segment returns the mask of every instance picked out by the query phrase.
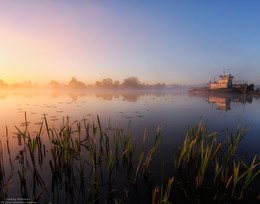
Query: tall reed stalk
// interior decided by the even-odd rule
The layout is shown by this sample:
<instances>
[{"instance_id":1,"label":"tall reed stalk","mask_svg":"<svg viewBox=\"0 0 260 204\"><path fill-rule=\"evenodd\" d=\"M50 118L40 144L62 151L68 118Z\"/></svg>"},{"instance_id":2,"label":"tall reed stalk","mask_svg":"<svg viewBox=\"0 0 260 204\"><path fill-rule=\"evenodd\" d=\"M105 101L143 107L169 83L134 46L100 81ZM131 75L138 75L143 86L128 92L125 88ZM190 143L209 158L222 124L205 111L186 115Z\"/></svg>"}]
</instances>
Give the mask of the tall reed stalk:
<instances>
[{"instance_id":1,"label":"tall reed stalk","mask_svg":"<svg viewBox=\"0 0 260 204\"><path fill-rule=\"evenodd\" d=\"M16 173L20 187L20 195L33 201L42 202L41 198L45 196L46 200L59 203L60 199L72 203L80 193L85 202L97 203L101 202L120 203L121 199L127 202L132 202L130 195L135 191L138 195L138 188L145 186L150 194L152 203L170 203L172 198L182 192L188 202L195 198L199 203L208 192L214 194L215 201L236 201L244 198L252 183L256 180L260 173L259 167L260 163L256 155L249 166L236 153L238 146L248 131L247 126L238 127L235 135L228 131L227 142L218 142L217 131L210 134L206 133L206 127L201 121L194 127L188 128L183 144L175 154L173 159L174 167L166 170L171 173L167 185L164 185L164 162L162 168L162 177L161 185L155 185L150 174L159 145L163 139L162 128L158 127L151 147L147 146L147 134L145 129L141 144L136 143L135 136L130 133L130 121L126 131L119 128L103 129L99 115L93 123L85 119L78 121L71 122L68 117L64 119L59 129L49 125L46 114L38 131L34 134L30 134L26 112L25 115L25 130L16 127L16 135L23 139L24 146L13 161L9 146L8 131L6 127L7 143L7 150L9 157L11 173L9 177L5 174L6 168L3 162L3 147L0 139L0 199L5 200L8 196L9 184ZM51 175L51 181L44 181L42 174L44 170ZM108 200L104 200L105 190L107 190ZM48 137L49 146L43 138ZM19 163L13 165L13 162Z\"/></svg>"}]
</instances>

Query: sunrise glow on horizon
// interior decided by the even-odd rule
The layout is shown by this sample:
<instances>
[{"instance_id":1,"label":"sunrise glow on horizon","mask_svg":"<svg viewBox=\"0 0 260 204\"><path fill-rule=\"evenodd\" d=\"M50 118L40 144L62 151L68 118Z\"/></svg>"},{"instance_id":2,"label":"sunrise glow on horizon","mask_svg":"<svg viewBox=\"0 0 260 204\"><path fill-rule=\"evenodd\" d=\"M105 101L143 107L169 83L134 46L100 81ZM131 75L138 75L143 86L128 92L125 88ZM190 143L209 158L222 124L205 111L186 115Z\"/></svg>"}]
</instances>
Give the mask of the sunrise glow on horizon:
<instances>
[{"instance_id":1,"label":"sunrise glow on horizon","mask_svg":"<svg viewBox=\"0 0 260 204\"><path fill-rule=\"evenodd\" d=\"M143 83L190 84L203 83L212 79L222 73L223 69L235 76L234 80L246 80L252 83L260 84L260 30L259 23L260 15L259 11L260 1L217 1L213 2L205 1L96 1L28 1L2 0L0 4L0 78L7 83L12 83L30 80L34 83L45 84L53 80L68 82L72 76L87 84L92 84L104 78L108 78L121 81L128 77L135 76Z\"/></svg>"}]
</instances>

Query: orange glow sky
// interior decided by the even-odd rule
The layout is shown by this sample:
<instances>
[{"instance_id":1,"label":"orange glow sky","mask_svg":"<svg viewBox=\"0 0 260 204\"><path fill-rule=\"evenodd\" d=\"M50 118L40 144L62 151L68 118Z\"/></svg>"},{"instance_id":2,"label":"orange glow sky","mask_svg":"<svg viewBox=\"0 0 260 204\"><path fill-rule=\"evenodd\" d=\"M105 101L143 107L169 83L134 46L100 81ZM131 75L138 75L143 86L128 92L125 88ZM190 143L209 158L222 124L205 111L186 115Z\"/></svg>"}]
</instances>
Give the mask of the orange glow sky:
<instances>
[{"instance_id":1,"label":"orange glow sky","mask_svg":"<svg viewBox=\"0 0 260 204\"><path fill-rule=\"evenodd\" d=\"M44 84L53 79L62 82L68 82L72 76L86 83L93 83L98 80L109 77L120 81L130 76L137 76L140 81L148 83L164 82L168 84L175 83L185 84L202 83L210 80L222 73L224 67L239 80L248 80L249 82L260 83L260 60L259 43L260 30L258 23L260 16L258 10L259 3L253 2L247 4L242 1L229 2L221 1L210 4L205 1L187 1L183 2L167 1L151 1L147 2L131 1L71 1L65 0L27 1L1 0L0 5L0 78L9 83L21 82L29 79L34 83Z\"/></svg>"}]
</instances>

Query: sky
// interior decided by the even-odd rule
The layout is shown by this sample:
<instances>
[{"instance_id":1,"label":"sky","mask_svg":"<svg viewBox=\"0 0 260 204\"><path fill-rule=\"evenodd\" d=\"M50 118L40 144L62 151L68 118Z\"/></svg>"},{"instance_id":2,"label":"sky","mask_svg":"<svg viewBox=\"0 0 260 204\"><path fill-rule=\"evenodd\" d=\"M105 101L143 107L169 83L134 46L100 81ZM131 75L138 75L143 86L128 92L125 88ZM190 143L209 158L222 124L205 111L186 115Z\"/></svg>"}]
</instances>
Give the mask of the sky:
<instances>
[{"instance_id":1,"label":"sky","mask_svg":"<svg viewBox=\"0 0 260 204\"><path fill-rule=\"evenodd\" d=\"M34 83L43 84L53 80L68 82L72 76L85 83L93 83L104 78L110 78L121 81L128 77L135 76L142 82L151 84L159 82L169 84L196 84L208 82L223 73L223 69L235 76L234 80L245 80L251 83L260 84L260 1L220 0L216 1L198 0L146 0L142 1L132 0L121 1L117 0L43 0L39 1L27 0L0 0L0 78L8 83L20 82L30 80Z\"/></svg>"}]
</instances>

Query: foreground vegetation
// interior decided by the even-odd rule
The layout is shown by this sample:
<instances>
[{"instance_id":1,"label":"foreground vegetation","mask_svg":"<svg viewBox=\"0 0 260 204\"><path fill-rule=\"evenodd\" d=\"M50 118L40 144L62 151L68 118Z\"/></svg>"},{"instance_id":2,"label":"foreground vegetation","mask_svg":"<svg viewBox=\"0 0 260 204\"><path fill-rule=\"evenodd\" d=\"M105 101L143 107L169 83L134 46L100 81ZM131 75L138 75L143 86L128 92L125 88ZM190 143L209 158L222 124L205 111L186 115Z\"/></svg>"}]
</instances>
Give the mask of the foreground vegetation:
<instances>
[{"instance_id":1,"label":"foreground vegetation","mask_svg":"<svg viewBox=\"0 0 260 204\"><path fill-rule=\"evenodd\" d=\"M6 145L6 151L3 151L3 144L0 142L0 200L4 201L16 197L27 199L26 201L32 201L44 203L129 203L141 202L148 203L162 203L183 202L198 203L209 202L213 203L256 202L260 200L258 177L260 173L259 167L260 163L259 156L255 156L249 164L236 154L239 144L248 132L247 126L238 127L236 133L227 133L227 139L224 143L217 141L217 133L207 134L205 130L206 126L199 122L196 127L189 128L182 146L173 154L171 161L161 161L161 166L153 166L159 151L158 147L163 138L161 134L162 129L158 127L152 144L148 144L145 130L142 141L138 143L135 137L131 135L129 129L114 128L110 127L104 129L98 116L96 122L91 122L87 120L70 122L68 118L64 119L63 124L59 129L50 126L45 116L38 132L31 134L28 128L28 122L25 114L25 130L17 129L17 137L23 141L23 147L18 155L12 158L9 146L8 129L6 129L7 140ZM9 157L9 165L2 159ZM43 139L48 137L48 143Z\"/></svg>"}]
</instances>

